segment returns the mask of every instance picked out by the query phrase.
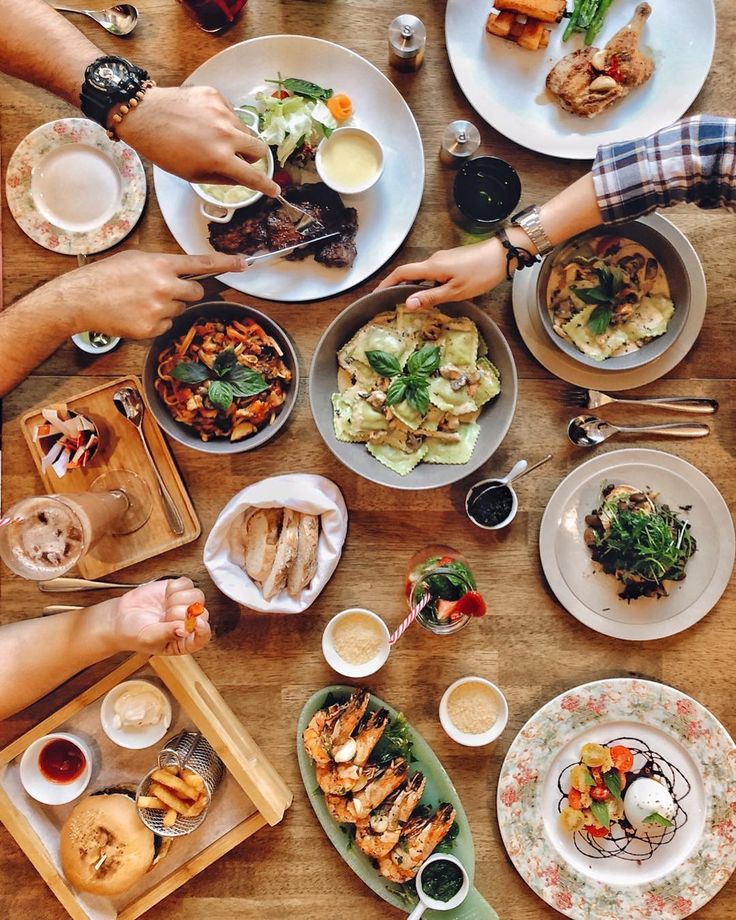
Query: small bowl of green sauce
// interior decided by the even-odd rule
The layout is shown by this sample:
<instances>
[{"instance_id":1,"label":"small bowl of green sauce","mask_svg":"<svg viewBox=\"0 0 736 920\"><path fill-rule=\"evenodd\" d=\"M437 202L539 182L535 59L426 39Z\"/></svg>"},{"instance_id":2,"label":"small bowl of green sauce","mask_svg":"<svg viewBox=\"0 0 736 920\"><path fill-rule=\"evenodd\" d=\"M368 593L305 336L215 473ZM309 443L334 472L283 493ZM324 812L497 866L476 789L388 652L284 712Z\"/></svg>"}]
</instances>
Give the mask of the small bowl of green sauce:
<instances>
[{"instance_id":1,"label":"small bowl of green sauce","mask_svg":"<svg viewBox=\"0 0 736 920\"><path fill-rule=\"evenodd\" d=\"M419 903L406 920L418 920L426 910L443 911L453 910L465 901L470 889L470 880L462 863L455 857L448 854L434 854L427 859L416 876L416 887L419 898Z\"/></svg>"}]
</instances>

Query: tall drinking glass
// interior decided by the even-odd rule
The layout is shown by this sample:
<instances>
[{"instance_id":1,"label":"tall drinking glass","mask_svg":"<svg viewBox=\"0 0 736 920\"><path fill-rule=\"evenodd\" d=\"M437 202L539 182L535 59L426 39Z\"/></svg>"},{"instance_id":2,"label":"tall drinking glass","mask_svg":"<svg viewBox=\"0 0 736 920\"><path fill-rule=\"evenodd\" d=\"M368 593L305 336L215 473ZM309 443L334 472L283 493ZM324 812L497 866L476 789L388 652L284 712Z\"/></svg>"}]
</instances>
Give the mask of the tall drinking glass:
<instances>
[{"instance_id":1,"label":"tall drinking glass","mask_svg":"<svg viewBox=\"0 0 736 920\"><path fill-rule=\"evenodd\" d=\"M437 544L428 546L414 554L409 563L407 572L406 595L410 609L422 601L427 593L430 599L417 616L417 621L425 628L437 635L447 635L455 633L467 625L471 617L468 613L457 611L445 613L448 609L452 610L452 604L471 592L476 592L476 583L466 558L456 550L446 545ZM482 615L481 611L475 611L475 615ZM479 600L482 605L485 613L485 605Z\"/></svg>"},{"instance_id":2,"label":"tall drinking glass","mask_svg":"<svg viewBox=\"0 0 736 920\"><path fill-rule=\"evenodd\" d=\"M179 0L192 17L201 30L212 33L223 31L232 25L239 16L248 0Z\"/></svg>"}]
</instances>

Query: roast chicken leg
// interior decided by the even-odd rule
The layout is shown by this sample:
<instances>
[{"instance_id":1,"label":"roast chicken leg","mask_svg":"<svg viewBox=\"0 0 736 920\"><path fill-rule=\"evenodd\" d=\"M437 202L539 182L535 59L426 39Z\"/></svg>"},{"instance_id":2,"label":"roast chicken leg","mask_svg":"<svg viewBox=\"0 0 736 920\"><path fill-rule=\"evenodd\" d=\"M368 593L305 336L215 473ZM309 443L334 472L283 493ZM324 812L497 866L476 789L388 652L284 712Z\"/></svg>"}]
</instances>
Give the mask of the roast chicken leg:
<instances>
[{"instance_id":1,"label":"roast chicken leg","mask_svg":"<svg viewBox=\"0 0 736 920\"><path fill-rule=\"evenodd\" d=\"M616 33L603 49L591 47L578 50L567 55L556 64L547 76L546 85L563 109L582 117L594 117L624 96L633 88L641 85L651 78L654 68L654 62L640 51L638 46L643 27L651 12L651 6L645 2L638 5L630 22Z\"/></svg>"}]
</instances>

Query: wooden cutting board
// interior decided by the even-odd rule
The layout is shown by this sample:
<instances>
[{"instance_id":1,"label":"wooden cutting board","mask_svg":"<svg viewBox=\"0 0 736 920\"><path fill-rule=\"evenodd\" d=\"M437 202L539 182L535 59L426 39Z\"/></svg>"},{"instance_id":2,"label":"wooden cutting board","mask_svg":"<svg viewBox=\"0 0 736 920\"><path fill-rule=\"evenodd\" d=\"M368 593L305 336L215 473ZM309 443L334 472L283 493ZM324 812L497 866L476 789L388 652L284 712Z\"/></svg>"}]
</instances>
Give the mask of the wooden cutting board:
<instances>
[{"instance_id":1,"label":"wooden cutting board","mask_svg":"<svg viewBox=\"0 0 736 920\"><path fill-rule=\"evenodd\" d=\"M43 421L40 407L24 414L21 419L21 428L47 493L62 494L87 490L98 476L110 470L123 469L139 474L149 486L152 502L152 511L149 520L137 531L128 535L103 537L78 564L78 571L85 578L94 579L158 555L196 540L201 532L201 526L171 453L143 395L138 378L127 375L77 395L65 402L68 407L90 418L97 424L100 434L100 446L89 467L69 471L60 479L51 468L42 473L40 450L33 440L34 428ZM178 536L171 531L164 510L155 475L147 458L137 430L116 410L112 396L122 386L133 386L142 394L146 407L143 428L146 439L159 471L183 519L184 533Z\"/></svg>"}]
</instances>

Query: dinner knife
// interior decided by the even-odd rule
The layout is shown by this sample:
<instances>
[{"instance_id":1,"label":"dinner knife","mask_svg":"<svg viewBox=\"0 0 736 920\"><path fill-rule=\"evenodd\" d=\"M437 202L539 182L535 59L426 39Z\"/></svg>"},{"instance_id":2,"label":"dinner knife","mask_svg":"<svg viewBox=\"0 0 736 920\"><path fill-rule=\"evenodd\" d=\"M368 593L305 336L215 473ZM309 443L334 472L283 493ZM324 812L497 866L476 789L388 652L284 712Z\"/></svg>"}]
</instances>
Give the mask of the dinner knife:
<instances>
[{"instance_id":1,"label":"dinner knife","mask_svg":"<svg viewBox=\"0 0 736 920\"><path fill-rule=\"evenodd\" d=\"M334 231L323 235L309 239L304 240L296 244L280 249L247 257L246 266L249 267L274 258L281 258L290 253L301 248L318 243L339 235L339 231ZM222 271L211 272L195 275L183 275L181 277L187 280L202 280L222 275Z\"/></svg>"}]
</instances>

